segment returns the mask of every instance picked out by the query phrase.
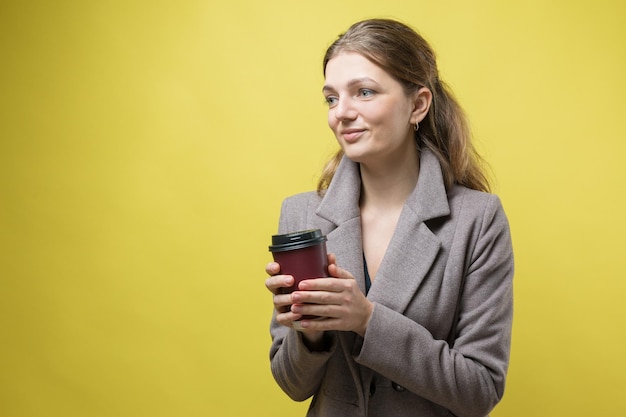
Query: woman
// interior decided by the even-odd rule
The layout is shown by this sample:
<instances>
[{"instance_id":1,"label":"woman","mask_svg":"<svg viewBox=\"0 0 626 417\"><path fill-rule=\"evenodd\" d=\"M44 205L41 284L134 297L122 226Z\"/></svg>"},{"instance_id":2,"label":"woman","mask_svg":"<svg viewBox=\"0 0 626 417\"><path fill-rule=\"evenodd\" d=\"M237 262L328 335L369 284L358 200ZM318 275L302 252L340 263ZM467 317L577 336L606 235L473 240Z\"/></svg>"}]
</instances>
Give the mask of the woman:
<instances>
[{"instance_id":1,"label":"woman","mask_svg":"<svg viewBox=\"0 0 626 417\"><path fill-rule=\"evenodd\" d=\"M296 292L281 295L281 288L293 285L293 277L279 274L280 264L268 263L266 286L273 294L275 311L272 323L271 369L277 382L292 399L301 401L314 396L307 416L486 416L503 396L509 354L513 304L512 291L513 257L507 220L498 198L488 192L489 186L470 141L468 128L461 109L438 76L434 53L425 41L410 28L396 21L376 19L358 22L330 46L324 59L324 95L329 106L328 122L342 148L326 168L317 192L300 194L284 200L279 225L280 234L319 227L328 238L329 277L303 281ZM302 320L303 315L323 316L321 320Z\"/></svg>"}]
</instances>

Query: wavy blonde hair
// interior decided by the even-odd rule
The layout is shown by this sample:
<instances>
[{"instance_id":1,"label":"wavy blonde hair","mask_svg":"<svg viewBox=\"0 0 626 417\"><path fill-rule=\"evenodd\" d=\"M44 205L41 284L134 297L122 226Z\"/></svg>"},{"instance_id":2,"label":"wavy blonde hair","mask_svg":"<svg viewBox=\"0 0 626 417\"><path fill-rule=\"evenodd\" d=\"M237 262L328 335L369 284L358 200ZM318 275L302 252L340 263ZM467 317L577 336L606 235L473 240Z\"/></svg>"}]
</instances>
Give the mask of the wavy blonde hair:
<instances>
[{"instance_id":1,"label":"wavy blonde hair","mask_svg":"<svg viewBox=\"0 0 626 417\"><path fill-rule=\"evenodd\" d=\"M383 69L402 84L408 95L422 87L429 88L433 96L430 110L415 134L416 143L419 150L426 148L431 150L440 162L446 187L457 184L481 191L490 192L490 185L484 169L485 163L472 145L471 134L465 114L449 88L439 77L435 54L425 39L405 24L389 19L371 19L358 22L353 25L327 48L323 63L324 76L329 60L341 52L354 52L362 55ZM318 193L323 194L330 184L343 155L341 148L326 164L318 184Z\"/></svg>"}]
</instances>

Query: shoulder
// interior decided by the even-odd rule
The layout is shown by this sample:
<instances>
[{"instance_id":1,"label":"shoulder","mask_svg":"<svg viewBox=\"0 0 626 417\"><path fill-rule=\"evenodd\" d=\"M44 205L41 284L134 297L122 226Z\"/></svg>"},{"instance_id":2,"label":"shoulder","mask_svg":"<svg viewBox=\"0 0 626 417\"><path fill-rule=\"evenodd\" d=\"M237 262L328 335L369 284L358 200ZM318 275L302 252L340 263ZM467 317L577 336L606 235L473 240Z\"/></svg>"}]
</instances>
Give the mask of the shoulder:
<instances>
[{"instance_id":1,"label":"shoulder","mask_svg":"<svg viewBox=\"0 0 626 417\"><path fill-rule=\"evenodd\" d=\"M295 211L301 211L306 209L315 208L320 204L322 198L318 194L317 192L311 191L296 194L285 198L282 204L282 210Z\"/></svg>"},{"instance_id":2,"label":"shoulder","mask_svg":"<svg viewBox=\"0 0 626 417\"><path fill-rule=\"evenodd\" d=\"M472 236L470 240L475 241L479 240L486 241L498 241L510 245L511 236L509 223L500 198L494 194L469 189L465 187L455 186L449 191L449 199L451 211L451 215L454 220L455 228L455 234L459 236Z\"/></svg>"},{"instance_id":3,"label":"shoulder","mask_svg":"<svg viewBox=\"0 0 626 417\"><path fill-rule=\"evenodd\" d=\"M486 212L496 212L500 211L504 212L500 198L497 195L481 191L474 190L463 186L454 185L448 193L448 198L451 209L451 211L468 215L482 215Z\"/></svg>"},{"instance_id":4,"label":"shoulder","mask_svg":"<svg viewBox=\"0 0 626 417\"><path fill-rule=\"evenodd\" d=\"M478 191L459 186L454 186L449 190L448 197L450 207L451 219L455 225L456 233L468 233L475 237L494 234L498 235L502 234L509 235L509 223L500 198L494 194Z\"/></svg>"},{"instance_id":5,"label":"shoulder","mask_svg":"<svg viewBox=\"0 0 626 417\"><path fill-rule=\"evenodd\" d=\"M309 223L322 199L316 192L312 191L293 195L288 197L283 200L281 210L279 225L279 229L280 233L286 233L307 228Z\"/></svg>"}]
</instances>

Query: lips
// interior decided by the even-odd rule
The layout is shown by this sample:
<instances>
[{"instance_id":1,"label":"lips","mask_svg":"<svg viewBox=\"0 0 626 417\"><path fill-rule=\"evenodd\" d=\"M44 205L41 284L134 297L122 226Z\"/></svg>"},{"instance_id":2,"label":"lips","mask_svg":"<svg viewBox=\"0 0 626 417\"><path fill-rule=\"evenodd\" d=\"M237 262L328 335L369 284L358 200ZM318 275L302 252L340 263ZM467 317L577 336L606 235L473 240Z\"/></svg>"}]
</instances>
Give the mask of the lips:
<instances>
[{"instance_id":1,"label":"lips","mask_svg":"<svg viewBox=\"0 0 626 417\"><path fill-rule=\"evenodd\" d=\"M347 142L353 142L357 140L365 131L365 129L349 128L351 129L343 129L340 133L343 139Z\"/></svg>"}]
</instances>

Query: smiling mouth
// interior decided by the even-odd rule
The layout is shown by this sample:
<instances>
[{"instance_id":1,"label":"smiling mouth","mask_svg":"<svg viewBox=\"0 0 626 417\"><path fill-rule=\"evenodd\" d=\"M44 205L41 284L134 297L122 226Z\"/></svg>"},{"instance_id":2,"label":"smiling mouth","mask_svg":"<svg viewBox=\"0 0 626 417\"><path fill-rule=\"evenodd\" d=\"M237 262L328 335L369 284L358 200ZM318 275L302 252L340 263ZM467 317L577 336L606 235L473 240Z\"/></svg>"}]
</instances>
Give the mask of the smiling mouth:
<instances>
[{"instance_id":1,"label":"smiling mouth","mask_svg":"<svg viewBox=\"0 0 626 417\"><path fill-rule=\"evenodd\" d=\"M342 131L341 132L341 136L348 142L352 142L357 140L365 131L364 129L346 129Z\"/></svg>"}]
</instances>

